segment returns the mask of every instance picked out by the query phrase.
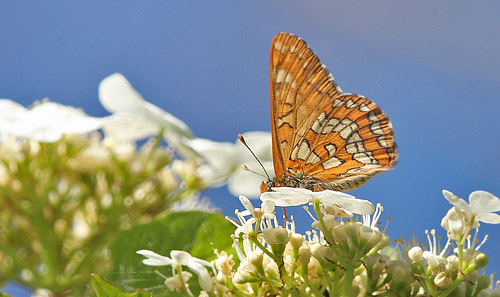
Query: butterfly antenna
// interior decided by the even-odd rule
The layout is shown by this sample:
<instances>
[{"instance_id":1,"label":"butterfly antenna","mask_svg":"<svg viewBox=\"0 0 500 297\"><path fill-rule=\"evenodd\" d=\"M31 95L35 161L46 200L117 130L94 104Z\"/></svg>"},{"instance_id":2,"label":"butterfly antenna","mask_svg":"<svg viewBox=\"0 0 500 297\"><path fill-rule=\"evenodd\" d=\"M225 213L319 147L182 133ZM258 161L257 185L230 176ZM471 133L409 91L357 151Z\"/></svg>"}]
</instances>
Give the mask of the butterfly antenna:
<instances>
[{"instance_id":1,"label":"butterfly antenna","mask_svg":"<svg viewBox=\"0 0 500 297\"><path fill-rule=\"evenodd\" d=\"M263 170L269 182L271 180L265 168L261 162L258 158L250 148L247 144L244 138L241 134L238 134L238 137L240 141L250 152L259 164ZM248 167L244 166L243 165L243 169L252 172L254 171L249 170ZM259 175L263 176L260 174L259 174Z\"/></svg>"},{"instance_id":2,"label":"butterfly antenna","mask_svg":"<svg viewBox=\"0 0 500 297\"><path fill-rule=\"evenodd\" d=\"M247 171L262 177L265 178L266 178L266 175L264 175L255 171L254 171L250 169L245 165L241 165L241 168L245 171Z\"/></svg>"}]
</instances>

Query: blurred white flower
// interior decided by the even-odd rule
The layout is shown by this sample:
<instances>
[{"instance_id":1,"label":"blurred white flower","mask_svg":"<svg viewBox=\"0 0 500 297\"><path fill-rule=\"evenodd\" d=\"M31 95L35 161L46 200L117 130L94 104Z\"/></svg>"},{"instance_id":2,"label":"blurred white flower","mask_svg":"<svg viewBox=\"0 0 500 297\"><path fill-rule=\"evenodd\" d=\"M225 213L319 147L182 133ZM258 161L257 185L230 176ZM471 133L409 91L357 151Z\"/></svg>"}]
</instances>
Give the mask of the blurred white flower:
<instances>
[{"instance_id":1,"label":"blurred white flower","mask_svg":"<svg viewBox=\"0 0 500 297\"><path fill-rule=\"evenodd\" d=\"M190 159L196 158L200 156L189 145L187 140L194 138L193 134L189 128L184 122L158 107L148 102L137 92L123 75L115 73L102 80L99 86L99 99L104 108L113 114L105 119L103 130L106 134L119 139L130 140L138 140L147 137L154 136L163 129L164 131L163 135L166 141L184 157Z\"/></svg>"},{"instance_id":2,"label":"blurred white flower","mask_svg":"<svg viewBox=\"0 0 500 297\"><path fill-rule=\"evenodd\" d=\"M36 105L32 109L27 109L20 105L8 99L0 99L0 136L2 141L8 136L21 137L43 142L54 142L60 139L63 135L88 133L100 129L102 123L101 119L88 116L80 109L52 102L46 101Z\"/></svg>"},{"instance_id":3,"label":"blurred white flower","mask_svg":"<svg viewBox=\"0 0 500 297\"><path fill-rule=\"evenodd\" d=\"M199 178L201 178L205 186L221 186L226 183L228 177L235 171L238 166L238 158L233 144L228 142L218 142L207 139L196 138L188 141L188 144L201 155L205 162L199 165L197 174Z\"/></svg>"},{"instance_id":4,"label":"blurred white flower","mask_svg":"<svg viewBox=\"0 0 500 297\"><path fill-rule=\"evenodd\" d=\"M170 253L171 258L163 256L148 250L140 250L135 253L148 257L142 261L145 265L154 266L174 266L179 265L186 266L192 271L197 274L200 285L204 290L209 291L212 289L212 281L209 273L206 267L211 267L210 263L204 260L193 257L187 252L183 251L176 250L172 250Z\"/></svg>"},{"instance_id":5,"label":"blurred white flower","mask_svg":"<svg viewBox=\"0 0 500 297\"><path fill-rule=\"evenodd\" d=\"M494 212L500 211L500 199L488 192L484 191L474 191L469 196L469 203L453 194L451 191L443 190L444 197L453 205L457 208L465 212L469 217L474 218L472 228L478 228L480 221L485 223L494 224L500 224L500 216Z\"/></svg>"},{"instance_id":6,"label":"blurred white flower","mask_svg":"<svg viewBox=\"0 0 500 297\"><path fill-rule=\"evenodd\" d=\"M257 198L260 194L260 186L263 180L268 180L260 166L245 146L238 139L236 143L224 142L218 142L206 139L197 138L190 140L186 140L188 145L201 155L206 162L198 167L198 175L204 182L205 186L221 186L227 183L229 191L233 194L238 196L243 195L252 198ZM256 131L243 134L243 136L252 150L263 164L269 174L273 172L271 153L271 138L270 133ZM245 164L249 169L263 175L247 171L240 167Z\"/></svg>"},{"instance_id":7,"label":"blurred white flower","mask_svg":"<svg viewBox=\"0 0 500 297\"><path fill-rule=\"evenodd\" d=\"M364 215L370 214L374 212L375 208L371 202L362 199L358 199L351 195L341 192L328 190L317 192L313 192L309 190L301 188L279 187L272 188L273 192L266 192L261 194L260 199L263 201L270 200L274 201L276 206L280 206L284 207L289 206L296 206L305 204L313 201L318 198L324 206L340 208L349 212Z\"/></svg>"},{"instance_id":8,"label":"blurred white flower","mask_svg":"<svg viewBox=\"0 0 500 297\"><path fill-rule=\"evenodd\" d=\"M254 208L252 204L248 198L244 196L240 195L239 198L240 201L245 208L247 210L239 212L239 215L244 216L252 215L254 217L258 219L262 218L269 219L274 219L275 217L274 213L275 205L273 201L263 201L260 208Z\"/></svg>"},{"instance_id":9,"label":"blurred white flower","mask_svg":"<svg viewBox=\"0 0 500 297\"><path fill-rule=\"evenodd\" d=\"M261 193L260 188L263 181L267 183L267 178L256 160L244 145L237 139L235 146L236 151L238 166L228 181L228 188L231 193L237 196L242 195L252 198L258 198ZM243 136L247 144L252 150L260 161L271 179L274 178L274 170L272 158L272 147L271 136L270 132L254 131L245 133L244 132ZM242 165L244 165L254 172L261 174L259 175L241 168Z\"/></svg>"}]
</instances>

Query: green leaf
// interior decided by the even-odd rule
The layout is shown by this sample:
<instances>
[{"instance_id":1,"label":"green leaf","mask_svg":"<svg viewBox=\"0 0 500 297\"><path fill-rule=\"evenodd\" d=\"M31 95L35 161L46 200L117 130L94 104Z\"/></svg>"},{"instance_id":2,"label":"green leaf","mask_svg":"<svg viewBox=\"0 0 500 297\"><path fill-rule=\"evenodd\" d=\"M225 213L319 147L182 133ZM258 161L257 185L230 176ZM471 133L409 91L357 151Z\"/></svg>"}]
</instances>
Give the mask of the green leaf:
<instances>
[{"instance_id":1,"label":"green leaf","mask_svg":"<svg viewBox=\"0 0 500 297\"><path fill-rule=\"evenodd\" d=\"M138 290L133 293L127 293L112 285L104 280L101 276L97 274L92 274L92 285L98 297L150 297L155 296L150 293L143 290Z\"/></svg>"},{"instance_id":2,"label":"green leaf","mask_svg":"<svg viewBox=\"0 0 500 297\"><path fill-rule=\"evenodd\" d=\"M171 276L172 267L155 267L147 266L142 263L143 256L136 254L136 251L144 249L150 250L170 258L170 250L183 250L189 252L192 256L209 261L215 259L214 249L233 253L231 235L235 229L234 225L227 221L222 214L199 211L183 211L181 212L170 212L150 223L136 226L119 234L116 240L110 247L111 260L115 268L108 278L113 283L127 290L142 288L147 289L158 295L182 296L178 293L169 291L163 284L165 280L154 271L156 270L167 276ZM196 294L200 289L195 273L189 282L191 291Z\"/></svg>"},{"instance_id":3,"label":"green leaf","mask_svg":"<svg viewBox=\"0 0 500 297\"><path fill-rule=\"evenodd\" d=\"M0 297L11 297L13 296L0 292Z\"/></svg>"}]
</instances>

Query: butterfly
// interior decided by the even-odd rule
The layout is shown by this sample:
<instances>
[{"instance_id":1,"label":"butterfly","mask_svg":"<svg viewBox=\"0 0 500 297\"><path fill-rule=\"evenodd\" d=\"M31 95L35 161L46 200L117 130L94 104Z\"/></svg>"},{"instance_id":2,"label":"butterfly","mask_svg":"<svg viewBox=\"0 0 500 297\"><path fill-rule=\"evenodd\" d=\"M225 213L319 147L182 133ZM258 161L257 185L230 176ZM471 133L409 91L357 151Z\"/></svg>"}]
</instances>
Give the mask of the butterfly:
<instances>
[{"instance_id":1,"label":"butterfly","mask_svg":"<svg viewBox=\"0 0 500 297\"><path fill-rule=\"evenodd\" d=\"M280 33L272 40L270 58L270 95L272 135L272 153L276 178L265 184L265 190L270 191L272 187L293 187L304 188L314 191L327 190L346 191L357 188L365 183L373 176L390 169L395 165L398 156L392 124L386 114L372 101L362 96L342 92L330 73L311 49L301 38L289 33Z\"/></svg>"}]
</instances>

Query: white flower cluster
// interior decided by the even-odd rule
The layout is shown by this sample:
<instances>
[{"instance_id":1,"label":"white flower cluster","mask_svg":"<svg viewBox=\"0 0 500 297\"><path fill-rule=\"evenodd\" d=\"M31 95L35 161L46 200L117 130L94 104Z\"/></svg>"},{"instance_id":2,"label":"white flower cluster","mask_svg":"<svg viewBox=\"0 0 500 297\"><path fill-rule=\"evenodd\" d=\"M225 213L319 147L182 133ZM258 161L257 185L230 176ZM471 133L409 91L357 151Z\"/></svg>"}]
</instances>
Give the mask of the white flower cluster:
<instances>
[{"instance_id":1,"label":"white flower cluster","mask_svg":"<svg viewBox=\"0 0 500 297\"><path fill-rule=\"evenodd\" d=\"M245 195L251 197L259 197L260 176L241 168L243 164L254 170L259 170L258 164L251 154L241 143L217 142L208 139L196 138L184 122L158 107L148 102L137 92L123 75L116 73L103 79L99 86L99 99L104 108L113 114L102 118L92 117L85 114L83 110L45 100L35 103L33 107L28 109L9 99L0 99L0 142L16 141L20 139L51 143L60 140L64 135L87 134L102 129L106 138L105 142L129 154L135 150L131 143L149 137L153 137L161 133L166 142L189 163L181 162L174 162L173 166L181 175L196 179L197 187L204 188L218 186L228 183L229 190L236 195ZM271 135L267 132L251 132L243 134L246 140L268 172L272 172Z\"/></svg>"},{"instance_id":2,"label":"white flower cluster","mask_svg":"<svg viewBox=\"0 0 500 297\"><path fill-rule=\"evenodd\" d=\"M137 252L147 257L143 264L159 266L171 265L174 272L165 282L169 289L181 292L186 296L195 296L186 283L191 275L180 268L186 266L197 274L202 290L198 296L412 296L500 296L500 287L493 288L491 278L481 275L477 271L488 263L487 256L471 243L470 230L479 228L479 222L500 223L500 216L494 212L500 210L500 199L486 192L479 191L471 193L470 204L447 191L442 193L454 206L443 219L442 225L448 232L448 241L441 251L433 229L428 236L428 248L417 245L399 250L400 256L387 256L399 249L389 247L389 237L376 227L382 209L379 204L376 208L369 202L344 193L331 191L313 192L304 189L276 188L261 195L262 205L256 209L246 197L239 196L245 211L235 211L239 222L233 236L237 261L225 251L215 253L218 258L210 263L189 256L180 251L171 251L172 259L144 250ZM285 221L285 226L280 226L274 212L274 206L294 206L303 204L313 205L316 215L312 230L303 235L296 232L293 220ZM178 253L183 253L183 260L176 260ZM361 215L359 221L354 214Z\"/></svg>"},{"instance_id":3,"label":"white flower cluster","mask_svg":"<svg viewBox=\"0 0 500 297\"><path fill-rule=\"evenodd\" d=\"M186 124L169 113L146 101L121 74L116 73L104 79L99 86L99 101L112 114L105 117L91 117L80 109L44 100L26 108L9 99L0 99L0 219L4 222L0 240L0 269L4 279L17 281L39 293L45 288L57 296L71 285L75 295L88 284L90 273L106 273L111 267L106 249L119 232L134 225L150 222L167 209L178 210L192 209L213 210L213 206L206 200L199 199L199 193L205 188L241 179L240 174L249 174L239 167L249 158L240 156L250 154L241 144L222 143L196 138ZM246 138L263 161L269 163L271 142L270 133L255 132L246 134ZM137 141L145 138L151 138L139 145ZM168 147L161 145L163 139Z\"/></svg>"}]
</instances>

